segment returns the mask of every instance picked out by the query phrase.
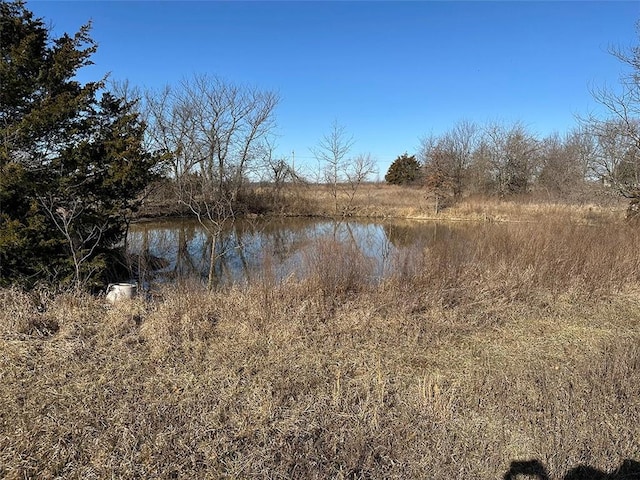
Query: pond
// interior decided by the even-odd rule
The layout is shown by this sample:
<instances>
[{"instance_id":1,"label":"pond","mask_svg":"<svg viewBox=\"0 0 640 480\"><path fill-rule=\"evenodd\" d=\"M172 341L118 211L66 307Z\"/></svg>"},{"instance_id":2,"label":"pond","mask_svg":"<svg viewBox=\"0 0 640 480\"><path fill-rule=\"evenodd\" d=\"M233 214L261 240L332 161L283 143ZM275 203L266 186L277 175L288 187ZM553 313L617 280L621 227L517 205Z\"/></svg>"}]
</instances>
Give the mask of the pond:
<instances>
[{"instance_id":1,"label":"pond","mask_svg":"<svg viewBox=\"0 0 640 480\"><path fill-rule=\"evenodd\" d=\"M139 282L176 282L197 279L206 283L210 275L215 284L249 282L268 268L278 280L291 276L301 277L307 274L310 265L333 255L346 255L370 263L372 277L379 280L389 274L398 258L408 251L451 238L461 226L415 221L409 222L337 221L325 219L293 218L240 220L226 226L216 240L215 252L212 257L212 235L194 219L171 219L132 224L126 243ZM324 251L324 257L318 257L318 248Z\"/></svg>"}]
</instances>

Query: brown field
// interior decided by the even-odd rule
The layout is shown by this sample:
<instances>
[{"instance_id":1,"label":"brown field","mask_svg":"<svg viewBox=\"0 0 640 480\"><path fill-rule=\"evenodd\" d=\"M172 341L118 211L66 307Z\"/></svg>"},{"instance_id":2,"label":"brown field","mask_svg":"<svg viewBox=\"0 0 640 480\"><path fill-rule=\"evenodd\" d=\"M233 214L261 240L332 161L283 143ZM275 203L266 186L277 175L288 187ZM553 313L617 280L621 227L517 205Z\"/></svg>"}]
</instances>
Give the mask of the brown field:
<instances>
[{"instance_id":1,"label":"brown field","mask_svg":"<svg viewBox=\"0 0 640 480\"><path fill-rule=\"evenodd\" d=\"M106 307L103 298L72 294L50 295L43 290L29 294L10 289L0 293L0 478L40 478L332 478L500 479L512 462L535 459L544 464L552 479L561 479L570 469L586 464L605 473L640 460L640 230L619 220L624 208L522 204L465 204L459 206L458 215L536 219L494 230L487 220L459 239L397 257L393 275L381 283L370 281L370 264L356 251L329 242L319 243L304 264L306 280L277 283L268 267L254 284L209 292L194 284L156 291L152 298ZM383 195L406 214L408 192L386 188L368 190L362 198ZM593 221L608 222L606 230L584 226ZM416 217L427 211L416 206Z\"/></svg>"},{"instance_id":2,"label":"brown field","mask_svg":"<svg viewBox=\"0 0 640 480\"><path fill-rule=\"evenodd\" d=\"M541 192L504 199L478 196L467 197L442 209L436 214L433 200L422 187L408 187L396 186L383 183L367 183L359 186L354 195L350 195L349 187L343 186L338 188L338 211L330 187L323 185L288 186L283 190L279 199L271 210L276 213L283 212L290 215L367 217L372 218L396 218L441 220L456 221L465 220L502 222L506 221L535 222L551 220L587 223L622 221L625 216L628 201L596 187L592 187L580 196L581 202L565 200L549 196ZM268 195L268 191L258 190L258 194Z\"/></svg>"},{"instance_id":3,"label":"brown field","mask_svg":"<svg viewBox=\"0 0 640 480\"><path fill-rule=\"evenodd\" d=\"M330 186L314 184L287 185L277 192L270 186L257 186L243 199L245 203L240 209L240 213L254 213L268 215L337 217L426 219L454 221L466 220L502 222L506 221L533 222L552 220L588 223L619 221L624 219L628 201L597 186L591 186L579 195L580 201L557 198L541 192L501 199L493 197L469 196L444 208L436 214L433 201L422 186L408 187L391 185L384 183L363 183L352 196L348 185L339 185L337 191L337 208ZM178 203L170 189L162 187L155 190L142 206L139 217L160 217L190 215L190 211Z\"/></svg>"}]
</instances>

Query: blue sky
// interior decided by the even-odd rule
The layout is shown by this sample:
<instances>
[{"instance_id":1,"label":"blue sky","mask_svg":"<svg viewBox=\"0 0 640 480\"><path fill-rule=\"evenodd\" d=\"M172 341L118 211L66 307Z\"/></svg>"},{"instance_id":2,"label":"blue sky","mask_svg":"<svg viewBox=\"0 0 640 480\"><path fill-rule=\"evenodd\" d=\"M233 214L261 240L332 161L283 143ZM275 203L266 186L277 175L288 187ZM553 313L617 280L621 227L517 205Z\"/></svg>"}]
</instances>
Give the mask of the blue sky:
<instances>
[{"instance_id":1,"label":"blue sky","mask_svg":"<svg viewBox=\"0 0 640 480\"><path fill-rule=\"evenodd\" d=\"M27 7L51 24L55 35L74 32L89 19L93 20L92 37L100 44L92 66L83 70L81 81L95 80L109 71L112 79L152 88L178 83L184 77L204 73L278 92L282 100L277 109L278 153L287 158L295 151L296 165L306 162L311 170L315 165L311 151L336 120L356 139L352 154L369 153L378 161L381 178L397 155L416 152L423 136L442 133L459 120L521 122L541 137L554 131L564 132L576 125L575 116L598 110L589 92L590 86L615 85L624 66L606 51L611 46L629 47L640 42L635 27L640 15L640 2L552 2L455 2L288 2L52 1L28 1Z\"/></svg>"}]
</instances>

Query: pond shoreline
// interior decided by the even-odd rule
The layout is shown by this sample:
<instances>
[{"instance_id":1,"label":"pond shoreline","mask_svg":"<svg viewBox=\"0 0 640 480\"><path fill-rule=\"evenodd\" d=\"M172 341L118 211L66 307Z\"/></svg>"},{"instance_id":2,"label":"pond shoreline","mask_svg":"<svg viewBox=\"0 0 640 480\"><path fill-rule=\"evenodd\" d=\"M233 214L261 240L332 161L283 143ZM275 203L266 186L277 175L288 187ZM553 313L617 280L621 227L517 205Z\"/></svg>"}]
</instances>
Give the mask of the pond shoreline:
<instances>
[{"instance_id":1,"label":"pond shoreline","mask_svg":"<svg viewBox=\"0 0 640 480\"><path fill-rule=\"evenodd\" d=\"M299 218L340 221L357 220L374 220L378 221L391 220L409 220L443 222L486 222L509 223L533 223L554 218L560 221L571 221L579 223L616 222L624 221L626 212L624 206L602 206L590 204L559 204L555 203L541 204L524 204L513 202L492 202L468 204L464 202L438 213L420 212L398 212L391 209L385 213L378 212L371 214L364 212L345 215L337 215L324 212L312 213L299 213L293 212L279 213L273 212L257 214L253 213L245 213L236 215L234 219L250 220L263 219ZM146 212L131 217L131 224L167 220L190 219L198 220L196 216L187 212L154 215Z\"/></svg>"},{"instance_id":2,"label":"pond shoreline","mask_svg":"<svg viewBox=\"0 0 640 480\"><path fill-rule=\"evenodd\" d=\"M465 197L454 202L450 199L436 214L434 200L429 198L424 188L416 186L405 187L378 183L362 184L352 197L341 192L335 199L326 185L309 185L287 186L277 196L265 186L249 192L238 206L238 217L258 218L265 217L276 217L350 219L408 219L438 221L531 222L553 219L583 223L621 221L625 219L628 203L626 199L611 195L594 187L575 198L555 198L541 192L501 198L478 195ZM170 190L160 189L151 194L144 202L135 216L135 220L194 216L188 208L177 201Z\"/></svg>"}]
</instances>

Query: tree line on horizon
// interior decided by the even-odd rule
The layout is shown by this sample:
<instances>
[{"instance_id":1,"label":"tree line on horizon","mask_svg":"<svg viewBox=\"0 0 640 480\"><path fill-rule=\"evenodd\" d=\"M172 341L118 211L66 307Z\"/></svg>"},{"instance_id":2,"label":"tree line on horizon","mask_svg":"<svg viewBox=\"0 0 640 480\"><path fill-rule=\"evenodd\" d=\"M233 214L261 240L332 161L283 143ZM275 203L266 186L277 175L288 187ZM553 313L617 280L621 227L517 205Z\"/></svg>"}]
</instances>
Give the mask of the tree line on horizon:
<instances>
[{"instance_id":1,"label":"tree line on horizon","mask_svg":"<svg viewBox=\"0 0 640 480\"><path fill-rule=\"evenodd\" d=\"M91 23L82 26L77 33L54 38L43 19L34 17L23 0L0 2L0 287L17 284L28 288L42 281L77 288L98 287L128 268L122 257L128 224L153 185L163 184L172 199L200 220L212 239L212 254L223 223L245 212L256 180L270 186L275 203L285 183L309 181L291 162L275 155L275 111L280 101L277 93L251 86L231 83L217 76L197 75L159 90L145 89L123 83L108 83L106 77L83 85L75 79L78 71L89 64L98 47L90 35ZM622 79L623 91L619 96L604 90L596 92L596 100L608 107L614 119L590 119L588 128L539 140L521 124L479 126L462 121L443 135L424 137L417 158L404 156L417 164L416 179L420 178L427 192L441 205L474 191L505 197L540 188L561 196L570 194L582 182L603 179L634 202L640 197L640 81L640 59L635 51L615 53L632 68L629 76ZM320 164L315 181L329 185L338 210L338 192L353 197L358 186L376 170L370 154L351 155L353 139L337 121L312 151ZM394 180L391 174L398 158L387 174L391 183L407 183L403 172Z\"/></svg>"},{"instance_id":2,"label":"tree line on horizon","mask_svg":"<svg viewBox=\"0 0 640 480\"><path fill-rule=\"evenodd\" d=\"M594 184L609 186L617 193L630 198L635 198L640 181L640 151L636 129L640 126L635 120L627 124L621 120L595 123L588 122L564 134L557 133L541 138L530 132L522 122L504 124L493 122L481 125L463 119L441 135L429 135L421 140L418 153L410 156L406 153L396 158L385 175L385 182L398 185L422 185L436 202L436 208L459 201L463 196L478 194L502 198L534 192L543 192L548 198L566 200L580 200Z\"/></svg>"}]
</instances>

